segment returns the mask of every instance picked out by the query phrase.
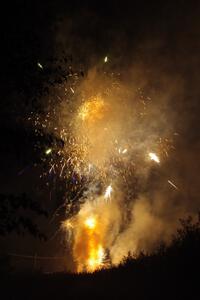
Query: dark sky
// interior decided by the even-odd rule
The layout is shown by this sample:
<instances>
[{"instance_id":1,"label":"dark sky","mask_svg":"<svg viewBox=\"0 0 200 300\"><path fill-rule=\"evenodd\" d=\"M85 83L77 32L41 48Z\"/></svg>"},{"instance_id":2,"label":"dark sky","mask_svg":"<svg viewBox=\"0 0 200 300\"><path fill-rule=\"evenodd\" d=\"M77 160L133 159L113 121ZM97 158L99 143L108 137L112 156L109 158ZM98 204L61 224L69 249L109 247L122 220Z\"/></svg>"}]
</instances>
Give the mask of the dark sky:
<instances>
[{"instance_id":1,"label":"dark sky","mask_svg":"<svg viewBox=\"0 0 200 300\"><path fill-rule=\"evenodd\" d=\"M3 15L1 26L1 83L0 122L1 133L0 154L0 193L19 194L25 192L38 201L51 212L59 203L58 190L54 191L54 203L49 204L49 195L48 190L38 178L37 171L33 171L31 167L33 161L38 159L33 150L36 139L30 129L26 128L24 121L30 110L30 101L38 96L47 77L38 75L37 61L46 62L55 55L59 60L62 53L72 56L76 64L83 65L86 70L106 54L112 56L113 62L112 69L124 72L124 77L128 76L130 65L141 65L145 76L149 76L151 84L164 87L165 80L181 84L181 89L177 88L175 95L170 104L176 120L176 130L182 134L177 143L177 157L178 173L184 178L183 182L192 187L190 193L194 199L198 198L199 166L199 134L200 130L199 121L199 75L200 61L199 57L200 45L200 6L199 1L96 1L46 1L19 1L8 3L2 11ZM42 255L64 255L59 239L52 242L42 243L28 236L21 238L13 236L2 239L2 249L9 252L30 253L38 252ZM40 226L51 233L55 231L55 225L49 225L49 220L39 219ZM20 176L19 172L25 168L25 172ZM192 200L196 206L200 203Z\"/></svg>"}]
</instances>

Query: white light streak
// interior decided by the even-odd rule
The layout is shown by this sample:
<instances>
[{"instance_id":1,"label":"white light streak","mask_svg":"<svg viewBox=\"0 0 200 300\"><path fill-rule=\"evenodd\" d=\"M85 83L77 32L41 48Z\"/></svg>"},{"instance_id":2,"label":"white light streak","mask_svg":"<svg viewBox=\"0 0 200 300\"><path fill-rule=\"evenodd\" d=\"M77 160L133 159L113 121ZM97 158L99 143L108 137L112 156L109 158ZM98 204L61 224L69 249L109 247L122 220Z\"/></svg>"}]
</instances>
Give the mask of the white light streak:
<instances>
[{"instance_id":1,"label":"white light streak","mask_svg":"<svg viewBox=\"0 0 200 300\"><path fill-rule=\"evenodd\" d=\"M41 69L43 69L43 67L41 63L39 62L37 62L37 66Z\"/></svg>"},{"instance_id":2,"label":"white light streak","mask_svg":"<svg viewBox=\"0 0 200 300\"><path fill-rule=\"evenodd\" d=\"M111 198L111 194L113 190L112 186L110 184L106 189L104 196L104 198L108 199Z\"/></svg>"},{"instance_id":3,"label":"white light streak","mask_svg":"<svg viewBox=\"0 0 200 300\"><path fill-rule=\"evenodd\" d=\"M45 153L47 155L49 155L52 151L52 149L50 148L46 150Z\"/></svg>"},{"instance_id":4,"label":"white light streak","mask_svg":"<svg viewBox=\"0 0 200 300\"><path fill-rule=\"evenodd\" d=\"M173 187L175 188L173 189L180 190L178 188L172 181L168 180L168 183Z\"/></svg>"}]
</instances>

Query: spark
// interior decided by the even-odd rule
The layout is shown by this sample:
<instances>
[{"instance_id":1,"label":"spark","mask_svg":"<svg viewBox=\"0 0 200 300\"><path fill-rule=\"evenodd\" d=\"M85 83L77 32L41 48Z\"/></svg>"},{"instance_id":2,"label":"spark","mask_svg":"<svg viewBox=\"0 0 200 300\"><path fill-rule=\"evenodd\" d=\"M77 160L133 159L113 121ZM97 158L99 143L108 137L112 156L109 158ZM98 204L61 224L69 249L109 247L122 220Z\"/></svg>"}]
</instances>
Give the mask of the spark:
<instances>
[{"instance_id":1,"label":"spark","mask_svg":"<svg viewBox=\"0 0 200 300\"><path fill-rule=\"evenodd\" d=\"M125 154L127 151L127 149L124 149L122 152L122 154Z\"/></svg>"},{"instance_id":2,"label":"spark","mask_svg":"<svg viewBox=\"0 0 200 300\"><path fill-rule=\"evenodd\" d=\"M111 192L112 194L113 189L111 185L109 185L106 189L104 196L104 198L108 199L109 198L111 197Z\"/></svg>"},{"instance_id":3,"label":"spark","mask_svg":"<svg viewBox=\"0 0 200 300\"><path fill-rule=\"evenodd\" d=\"M160 163L160 160L156 153L149 152L151 153L147 154L149 155L150 159L156 162L156 163Z\"/></svg>"},{"instance_id":4,"label":"spark","mask_svg":"<svg viewBox=\"0 0 200 300\"><path fill-rule=\"evenodd\" d=\"M118 149L118 153L121 154L122 153L123 154L127 153L128 150L126 148L122 150L121 147Z\"/></svg>"},{"instance_id":5,"label":"spark","mask_svg":"<svg viewBox=\"0 0 200 300\"><path fill-rule=\"evenodd\" d=\"M37 66L41 69L43 69L43 67L41 63L39 62L37 62Z\"/></svg>"},{"instance_id":6,"label":"spark","mask_svg":"<svg viewBox=\"0 0 200 300\"><path fill-rule=\"evenodd\" d=\"M63 172L64 166L65 168L65 163L64 163L61 169L60 176L61 177Z\"/></svg>"},{"instance_id":7,"label":"spark","mask_svg":"<svg viewBox=\"0 0 200 300\"><path fill-rule=\"evenodd\" d=\"M71 86L70 88L71 91L74 95L75 92L73 88Z\"/></svg>"},{"instance_id":8,"label":"spark","mask_svg":"<svg viewBox=\"0 0 200 300\"><path fill-rule=\"evenodd\" d=\"M50 149L49 147L45 152L46 155L49 155L52 151L51 147Z\"/></svg>"},{"instance_id":9,"label":"spark","mask_svg":"<svg viewBox=\"0 0 200 300\"><path fill-rule=\"evenodd\" d=\"M180 190L178 188L172 181L168 180L168 183L177 190Z\"/></svg>"},{"instance_id":10,"label":"spark","mask_svg":"<svg viewBox=\"0 0 200 300\"><path fill-rule=\"evenodd\" d=\"M53 169L54 173L56 173L54 168L54 164L53 164L50 169L49 171L49 175Z\"/></svg>"},{"instance_id":11,"label":"spark","mask_svg":"<svg viewBox=\"0 0 200 300\"><path fill-rule=\"evenodd\" d=\"M108 56L105 56L104 59L104 63L107 63L108 61Z\"/></svg>"}]
</instances>

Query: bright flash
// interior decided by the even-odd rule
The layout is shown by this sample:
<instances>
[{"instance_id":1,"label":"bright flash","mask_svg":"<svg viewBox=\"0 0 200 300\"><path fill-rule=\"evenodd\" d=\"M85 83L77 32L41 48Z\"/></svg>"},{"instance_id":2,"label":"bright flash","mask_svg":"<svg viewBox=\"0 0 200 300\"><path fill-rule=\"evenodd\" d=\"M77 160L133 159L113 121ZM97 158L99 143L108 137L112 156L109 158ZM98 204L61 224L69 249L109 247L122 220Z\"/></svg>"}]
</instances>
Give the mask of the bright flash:
<instances>
[{"instance_id":1,"label":"bright flash","mask_svg":"<svg viewBox=\"0 0 200 300\"><path fill-rule=\"evenodd\" d=\"M149 155L150 159L156 162L156 163L160 163L160 160L158 156L157 155L157 154L151 152L147 155Z\"/></svg>"},{"instance_id":2,"label":"bright flash","mask_svg":"<svg viewBox=\"0 0 200 300\"><path fill-rule=\"evenodd\" d=\"M104 61L104 63L107 63L108 61L108 56L105 56Z\"/></svg>"},{"instance_id":3,"label":"bright flash","mask_svg":"<svg viewBox=\"0 0 200 300\"><path fill-rule=\"evenodd\" d=\"M104 196L106 199L110 198L111 196L111 194L113 190L111 185L109 185L106 189Z\"/></svg>"},{"instance_id":4,"label":"bright flash","mask_svg":"<svg viewBox=\"0 0 200 300\"><path fill-rule=\"evenodd\" d=\"M90 217L86 219L84 225L85 223L85 226L89 229L94 229L96 226L96 219L94 217Z\"/></svg>"}]
</instances>

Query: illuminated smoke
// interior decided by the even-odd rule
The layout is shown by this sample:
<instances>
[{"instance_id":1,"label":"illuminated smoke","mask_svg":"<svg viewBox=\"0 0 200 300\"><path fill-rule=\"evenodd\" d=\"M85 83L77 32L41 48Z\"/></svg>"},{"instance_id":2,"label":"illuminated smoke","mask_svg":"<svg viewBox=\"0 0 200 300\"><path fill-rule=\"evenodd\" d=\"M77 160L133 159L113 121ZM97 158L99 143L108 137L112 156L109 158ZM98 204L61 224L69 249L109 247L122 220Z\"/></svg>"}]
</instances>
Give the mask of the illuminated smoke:
<instances>
[{"instance_id":1,"label":"illuminated smoke","mask_svg":"<svg viewBox=\"0 0 200 300\"><path fill-rule=\"evenodd\" d=\"M77 266L76 272L92 272L99 269L103 268L108 267L108 263L106 259L106 251L109 247L111 241L109 233L109 226L115 221L110 215L110 204L106 204L101 197L95 201L91 201L85 202L82 206L78 214L73 217L69 220L62 223L62 228L71 234L71 228L73 237L70 235L73 241L72 249L73 251L73 256ZM113 208L113 212L115 213L117 207Z\"/></svg>"},{"instance_id":2,"label":"illuminated smoke","mask_svg":"<svg viewBox=\"0 0 200 300\"><path fill-rule=\"evenodd\" d=\"M88 71L88 75L76 88L75 84L68 86L63 85L63 90L68 92L68 97L73 100L68 104L65 93L58 108L56 107L54 115L49 111L45 120L37 116L34 121L36 128L47 128L46 132L53 132L57 138L63 141L61 146L56 145L46 149L45 158L49 163L49 170L45 173L58 175L66 184L66 219L62 224L62 228L67 235L67 243L71 245L72 255L76 265L76 272L92 272L101 268L118 265L129 252L136 256L142 251L152 251L161 240L166 243L170 242L171 235L177 226L177 219L185 214L186 209L179 206L175 208L168 198L166 191L171 186L179 192L177 187L170 179L172 174L161 175L164 163L169 161L173 146L173 137L171 125L167 120L163 123L162 102L159 107L156 100L152 101L150 97L142 94L141 89L131 84L124 83L115 76L110 77L101 72L98 73L96 69ZM74 206L78 206L77 210L72 210ZM154 152L148 152L152 148Z\"/></svg>"}]
</instances>

